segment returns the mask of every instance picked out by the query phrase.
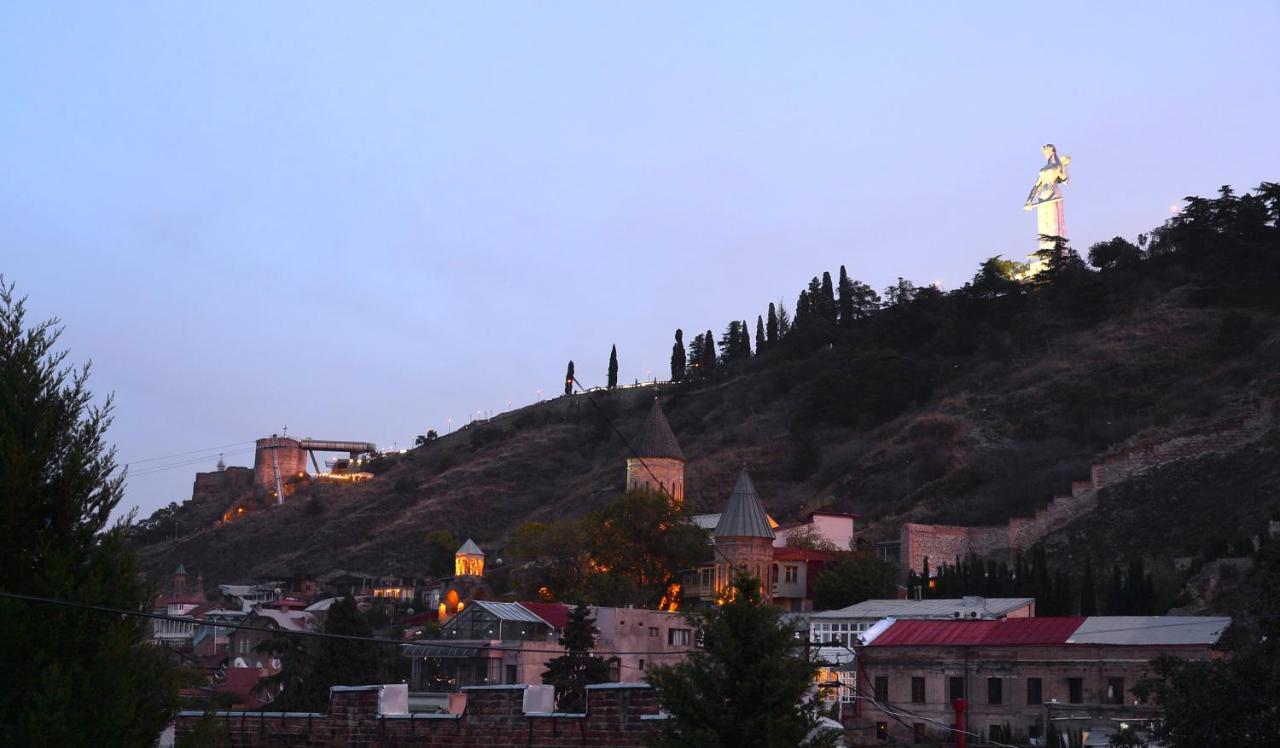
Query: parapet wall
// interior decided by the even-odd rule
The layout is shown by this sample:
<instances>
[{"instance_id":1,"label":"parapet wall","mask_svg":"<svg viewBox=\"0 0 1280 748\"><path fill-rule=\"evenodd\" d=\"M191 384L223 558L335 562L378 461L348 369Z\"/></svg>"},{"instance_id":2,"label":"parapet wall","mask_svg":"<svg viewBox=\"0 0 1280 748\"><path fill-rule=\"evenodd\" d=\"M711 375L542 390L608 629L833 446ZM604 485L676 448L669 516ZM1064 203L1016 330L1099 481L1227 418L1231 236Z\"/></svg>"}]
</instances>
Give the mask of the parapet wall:
<instances>
[{"instance_id":1,"label":"parapet wall","mask_svg":"<svg viewBox=\"0 0 1280 748\"><path fill-rule=\"evenodd\" d=\"M332 689L328 713L213 712L209 718L224 723L231 747L286 746L301 748L407 748L411 746L528 746L532 748L630 746L644 746L646 737L660 730L664 717L658 714L657 694L646 683L588 686L586 714L524 713L524 685L463 688L467 703L462 714L378 714L381 686ZM177 739L189 735L206 713L185 710L177 718Z\"/></svg>"},{"instance_id":2,"label":"parapet wall","mask_svg":"<svg viewBox=\"0 0 1280 748\"><path fill-rule=\"evenodd\" d=\"M1116 449L1091 466L1089 481L1073 481L1070 494L1055 497L1032 517L1017 517L1000 526L972 527L905 523L900 530L900 565L904 574L908 570L921 571L926 557L932 569L973 553L981 557L997 557L1023 552L1049 534L1093 510L1096 506L1099 491L1161 465L1206 454L1233 450L1259 437L1272 422L1268 409L1263 409L1258 415L1235 418L1197 429L1189 430L1162 440L1154 440Z\"/></svg>"}]
</instances>

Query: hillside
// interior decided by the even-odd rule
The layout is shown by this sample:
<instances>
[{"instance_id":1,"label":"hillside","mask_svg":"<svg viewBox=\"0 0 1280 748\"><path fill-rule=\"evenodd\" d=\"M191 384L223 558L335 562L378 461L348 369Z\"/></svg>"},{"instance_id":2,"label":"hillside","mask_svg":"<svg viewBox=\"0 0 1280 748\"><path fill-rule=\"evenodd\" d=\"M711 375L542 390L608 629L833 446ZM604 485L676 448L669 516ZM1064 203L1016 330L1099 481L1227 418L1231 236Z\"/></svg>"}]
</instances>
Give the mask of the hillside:
<instances>
[{"instance_id":1,"label":"hillside","mask_svg":"<svg viewBox=\"0 0 1280 748\"><path fill-rule=\"evenodd\" d=\"M660 388L665 410L687 456L686 504L690 512L717 511L739 466L748 465L771 513L784 520L820 506L860 514L872 539L895 538L901 521L984 524L1032 513L1088 475L1091 464L1120 447L1272 410L1280 395L1280 258L1275 185L1263 185L1258 196L1194 199L1182 214L1134 245L1119 239L1091 249L1092 271L1071 254L1030 285L1011 282L1006 262L985 262L972 283L953 292L899 287L886 292L891 303L871 314L850 314L818 279L801 295L792 330L754 356L731 355L732 341L709 376ZM384 462L373 480L353 486L313 485L288 503L229 525L142 547L144 566L158 576L181 562L218 581L274 574L323 573L337 567L372 572L422 575L425 534L445 528L493 550L521 522L582 514L619 494L624 483L625 437L635 434L655 392L651 387L559 397L475 424ZM1087 553L1106 563L1131 549L1161 559L1193 555L1218 536L1237 534L1223 523L1253 523L1273 511L1277 432L1271 431L1240 450L1162 468L1101 493L1096 511L1049 539L1069 557ZM177 507L181 526L203 526L225 508L214 497Z\"/></svg>"}]
</instances>

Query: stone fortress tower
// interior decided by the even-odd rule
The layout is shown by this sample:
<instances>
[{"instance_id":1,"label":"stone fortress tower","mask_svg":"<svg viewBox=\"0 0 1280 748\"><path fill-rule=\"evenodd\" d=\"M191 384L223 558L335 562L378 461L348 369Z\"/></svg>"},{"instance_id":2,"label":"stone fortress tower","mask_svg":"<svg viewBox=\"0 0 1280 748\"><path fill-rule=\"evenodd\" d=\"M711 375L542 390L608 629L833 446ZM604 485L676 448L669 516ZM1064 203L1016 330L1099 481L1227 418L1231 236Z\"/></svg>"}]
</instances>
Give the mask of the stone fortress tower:
<instances>
[{"instance_id":1,"label":"stone fortress tower","mask_svg":"<svg viewBox=\"0 0 1280 748\"><path fill-rule=\"evenodd\" d=\"M730 590L733 579L738 573L745 571L760 580L763 600L767 603L771 600L771 576L773 561L775 535L758 493L744 466L739 474L736 484L713 532L714 552L714 589L721 597Z\"/></svg>"},{"instance_id":2,"label":"stone fortress tower","mask_svg":"<svg viewBox=\"0 0 1280 748\"><path fill-rule=\"evenodd\" d=\"M627 459L627 480L626 487L628 491L642 489L669 495L676 507L681 506L684 498L684 479L685 457L669 425L656 396L653 405L644 423L634 447L637 456Z\"/></svg>"}]
</instances>

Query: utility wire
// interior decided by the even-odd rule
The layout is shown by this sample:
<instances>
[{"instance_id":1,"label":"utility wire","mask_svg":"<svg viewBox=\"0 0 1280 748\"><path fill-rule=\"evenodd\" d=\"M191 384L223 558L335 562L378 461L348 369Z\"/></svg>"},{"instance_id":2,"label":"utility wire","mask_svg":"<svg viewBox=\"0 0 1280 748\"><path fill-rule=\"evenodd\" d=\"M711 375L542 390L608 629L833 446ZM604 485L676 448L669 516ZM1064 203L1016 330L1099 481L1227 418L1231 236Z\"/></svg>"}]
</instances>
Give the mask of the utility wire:
<instances>
[{"instance_id":1,"label":"utility wire","mask_svg":"<svg viewBox=\"0 0 1280 748\"><path fill-rule=\"evenodd\" d=\"M122 464L131 465L152 462L201 453L210 453L216 450L239 446L255 443L254 440L250 440L220 445L162 456L130 461Z\"/></svg>"}]
</instances>

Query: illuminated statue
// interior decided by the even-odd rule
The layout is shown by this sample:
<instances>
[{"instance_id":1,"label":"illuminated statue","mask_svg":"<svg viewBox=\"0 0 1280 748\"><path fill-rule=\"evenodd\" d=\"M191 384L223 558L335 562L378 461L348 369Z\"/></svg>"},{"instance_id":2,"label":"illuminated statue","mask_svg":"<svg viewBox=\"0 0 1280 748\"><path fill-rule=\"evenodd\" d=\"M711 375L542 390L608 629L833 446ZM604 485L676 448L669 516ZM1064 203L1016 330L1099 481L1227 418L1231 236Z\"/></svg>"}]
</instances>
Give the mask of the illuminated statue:
<instances>
[{"instance_id":1,"label":"illuminated statue","mask_svg":"<svg viewBox=\"0 0 1280 748\"><path fill-rule=\"evenodd\" d=\"M1060 185L1069 181L1068 167L1071 160L1070 156L1058 156L1056 148L1053 144L1046 144L1041 148L1047 162L1039 171L1036 183L1031 189L1024 204L1024 210L1037 210L1038 242L1039 250L1050 249L1055 245L1052 240L1044 237L1066 237L1066 227L1063 208L1063 197ZM1038 270L1038 263L1033 259L1032 274Z\"/></svg>"}]
</instances>

